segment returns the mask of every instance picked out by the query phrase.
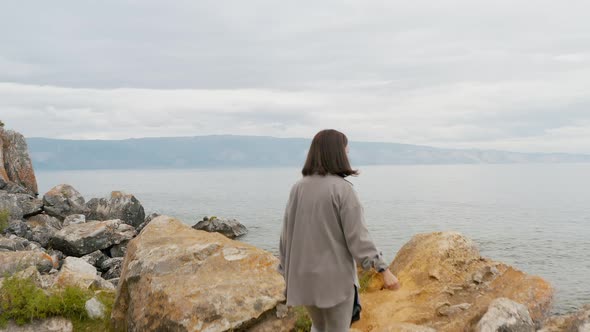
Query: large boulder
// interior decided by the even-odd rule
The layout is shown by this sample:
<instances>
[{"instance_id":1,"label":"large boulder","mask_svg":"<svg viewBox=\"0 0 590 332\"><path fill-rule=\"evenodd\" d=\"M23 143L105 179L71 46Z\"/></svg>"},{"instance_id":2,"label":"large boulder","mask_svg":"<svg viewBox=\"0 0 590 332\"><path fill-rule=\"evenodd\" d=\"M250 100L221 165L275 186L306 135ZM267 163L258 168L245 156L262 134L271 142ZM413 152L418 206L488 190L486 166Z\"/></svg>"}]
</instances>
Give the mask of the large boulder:
<instances>
[{"instance_id":1,"label":"large boulder","mask_svg":"<svg viewBox=\"0 0 590 332\"><path fill-rule=\"evenodd\" d=\"M29 230L26 234L25 237L29 240L37 242L46 248L50 238L58 231L62 228L61 222L57 218L44 214L40 214L27 218L26 224Z\"/></svg>"},{"instance_id":2,"label":"large boulder","mask_svg":"<svg viewBox=\"0 0 590 332\"><path fill-rule=\"evenodd\" d=\"M193 226L194 229L201 230L209 232L216 232L220 233L229 238L235 238L247 234L248 231L245 226L240 223L234 219L219 219L216 217L208 218L206 217Z\"/></svg>"},{"instance_id":3,"label":"large boulder","mask_svg":"<svg viewBox=\"0 0 590 332\"><path fill-rule=\"evenodd\" d=\"M79 257L93 252L97 250L106 249L112 246L131 239L136 236L136 232L133 227L124 223L120 220L109 220L105 221L95 221L79 224L74 224L64 227L53 235L49 241L49 245L53 248L61 251L66 255Z\"/></svg>"},{"instance_id":4,"label":"large boulder","mask_svg":"<svg viewBox=\"0 0 590 332\"><path fill-rule=\"evenodd\" d=\"M250 245L231 240L219 234L194 230L178 220L165 216L160 216L147 225L138 237L130 241L124 262L116 299L111 318L115 330L138 331L211 331L244 330L258 324L269 313L274 315L275 307L284 300L284 280L276 271L278 260L271 254Z\"/></svg>"},{"instance_id":5,"label":"large boulder","mask_svg":"<svg viewBox=\"0 0 590 332\"><path fill-rule=\"evenodd\" d=\"M38 195L38 190L37 183L31 160L29 155L26 141L23 135L13 131L0 128L0 178L7 183L13 183L25 189L27 193L34 196Z\"/></svg>"},{"instance_id":6,"label":"large boulder","mask_svg":"<svg viewBox=\"0 0 590 332\"><path fill-rule=\"evenodd\" d=\"M124 193L117 191L113 191L109 198L94 198L87 202L87 219L92 220L100 220L121 219L127 224L137 227L143 223L145 218L145 212L143 207L134 195Z\"/></svg>"},{"instance_id":7,"label":"large boulder","mask_svg":"<svg viewBox=\"0 0 590 332\"><path fill-rule=\"evenodd\" d=\"M82 214L86 212L85 201L84 197L74 188L67 184L61 184L54 187L47 192L43 197L44 209L47 214L58 218L63 221L68 216L74 214Z\"/></svg>"},{"instance_id":8,"label":"large boulder","mask_svg":"<svg viewBox=\"0 0 590 332\"><path fill-rule=\"evenodd\" d=\"M63 265L56 278L55 285L59 287L74 286L80 287L86 289L97 289L114 290L114 286L109 282L98 276L96 268L81 258L73 257L67 257L64 261Z\"/></svg>"},{"instance_id":9,"label":"large boulder","mask_svg":"<svg viewBox=\"0 0 590 332\"><path fill-rule=\"evenodd\" d=\"M0 212L5 210L9 212L11 219L21 219L24 217L40 213L43 207L43 202L30 195L26 194L11 194L4 191L0 191Z\"/></svg>"},{"instance_id":10,"label":"large boulder","mask_svg":"<svg viewBox=\"0 0 590 332\"><path fill-rule=\"evenodd\" d=\"M352 325L359 331L387 330L392 324L405 323L421 325L440 331L459 331L474 330L479 320L487 311L493 300L503 297L524 305L529 312L536 325L547 317L552 300L553 290L548 282L538 277L528 275L509 266L481 257L478 248L474 242L458 233L452 232L439 232L417 235L401 248L389 269L400 279L401 289L397 291L382 290L382 281L378 273L368 284L368 291L360 295L363 308L360 321Z\"/></svg>"}]
</instances>

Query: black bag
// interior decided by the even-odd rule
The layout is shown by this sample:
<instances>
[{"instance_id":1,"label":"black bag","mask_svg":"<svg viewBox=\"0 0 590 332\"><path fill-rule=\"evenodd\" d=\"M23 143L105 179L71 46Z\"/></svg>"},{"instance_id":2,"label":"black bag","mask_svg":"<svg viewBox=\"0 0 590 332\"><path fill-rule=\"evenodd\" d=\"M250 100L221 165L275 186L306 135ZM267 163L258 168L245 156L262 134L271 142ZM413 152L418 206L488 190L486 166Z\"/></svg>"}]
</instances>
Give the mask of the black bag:
<instances>
[{"instance_id":1,"label":"black bag","mask_svg":"<svg viewBox=\"0 0 590 332\"><path fill-rule=\"evenodd\" d=\"M359 298L358 289L356 285L354 285L355 290L354 297L354 301L352 311L352 315L351 324L359 320L360 320L360 314L362 310L362 307L361 307Z\"/></svg>"}]
</instances>

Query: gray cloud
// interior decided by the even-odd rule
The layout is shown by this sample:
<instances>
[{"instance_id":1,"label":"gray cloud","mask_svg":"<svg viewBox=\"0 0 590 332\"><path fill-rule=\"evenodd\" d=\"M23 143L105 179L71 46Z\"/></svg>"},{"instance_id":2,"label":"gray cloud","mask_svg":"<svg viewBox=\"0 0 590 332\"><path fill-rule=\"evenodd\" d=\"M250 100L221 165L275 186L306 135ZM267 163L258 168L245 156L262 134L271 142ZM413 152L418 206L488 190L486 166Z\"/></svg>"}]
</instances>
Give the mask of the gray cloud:
<instances>
[{"instance_id":1,"label":"gray cloud","mask_svg":"<svg viewBox=\"0 0 590 332\"><path fill-rule=\"evenodd\" d=\"M440 2L428 1L299 1L290 3L271 1L131 1L116 0L95 2L69 0L56 3L23 0L4 4L0 19L0 119L29 136L80 138L113 138L237 133L243 135L308 136L325 127L337 127L356 140L395 141L451 147L472 147L533 151L562 151L590 153L590 103L587 92L590 80L590 24L586 18L590 5L585 1L497 1L484 3L465 0Z\"/></svg>"}]
</instances>

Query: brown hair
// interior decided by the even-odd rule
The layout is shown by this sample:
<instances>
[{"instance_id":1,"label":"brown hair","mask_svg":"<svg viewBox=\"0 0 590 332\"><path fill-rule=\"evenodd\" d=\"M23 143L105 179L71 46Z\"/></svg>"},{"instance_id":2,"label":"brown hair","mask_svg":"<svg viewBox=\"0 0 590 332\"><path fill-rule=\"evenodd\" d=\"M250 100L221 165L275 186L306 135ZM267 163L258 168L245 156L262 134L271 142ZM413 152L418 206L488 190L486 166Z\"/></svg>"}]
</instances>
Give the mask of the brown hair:
<instances>
[{"instance_id":1,"label":"brown hair","mask_svg":"<svg viewBox=\"0 0 590 332\"><path fill-rule=\"evenodd\" d=\"M324 176L328 174L338 175L344 177L352 175L354 176L358 175L358 170L353 170L350 165L346 151L346 147L348 143L347 137L342 133L336 130L330 129L319 131L313 138L302 173L305 176L316 174Z\"/></svg>"}]
</instances>

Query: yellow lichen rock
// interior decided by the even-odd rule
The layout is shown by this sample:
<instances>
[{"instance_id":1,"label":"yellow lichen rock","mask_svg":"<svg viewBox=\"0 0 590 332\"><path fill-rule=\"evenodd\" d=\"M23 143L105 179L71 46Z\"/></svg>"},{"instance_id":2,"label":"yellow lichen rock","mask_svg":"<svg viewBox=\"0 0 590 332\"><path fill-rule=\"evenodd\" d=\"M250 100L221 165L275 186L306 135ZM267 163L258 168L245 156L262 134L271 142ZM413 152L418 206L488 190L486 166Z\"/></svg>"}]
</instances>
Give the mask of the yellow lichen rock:
<instances>
[{"instance_id":1,"label":"yellow lichen rock","mask_svg":"<svg viewBox=\"0 0 590 332\"><path fill-rule=\"evenodd\" d=\"M525 305L528 309L533 320L539 322L546 318L552 299L553 291L549 283L538 277L528 275L504 264L480 257L479 251L474 242L458 233L452 232L439 232L416 235L400 250L390 267L391 271L400 279L401 289L397 291L381 290L382 281L377 278L369 282L368 291L361 295L363 310L361 320L352 326L358 331L405 331L400 323L413 324L416 331L429 328L439 331L471 331L486 311L490 302L497 298L503 297Z\"/></svg>"},{"instance_id":2,"label":"yellow lichen rock","mask_svg":"<svg viewBox=\"0 0 590 332\"><path fill-rule=\"evenodd\" d=\"M129 242L121 273L116 301L112 313L112 321L116 330L133 331L221 331L246 329L261 324L261 320L274 319L279 313L277 309L278 304L284 301L284 279L276 271L278 260L270 253L250 245L228 239L220 234L195 230L176 219L164 215L151 220L138 237ZM279 324L269 323L280 331Z\"/></svg>"}]
</instances>

